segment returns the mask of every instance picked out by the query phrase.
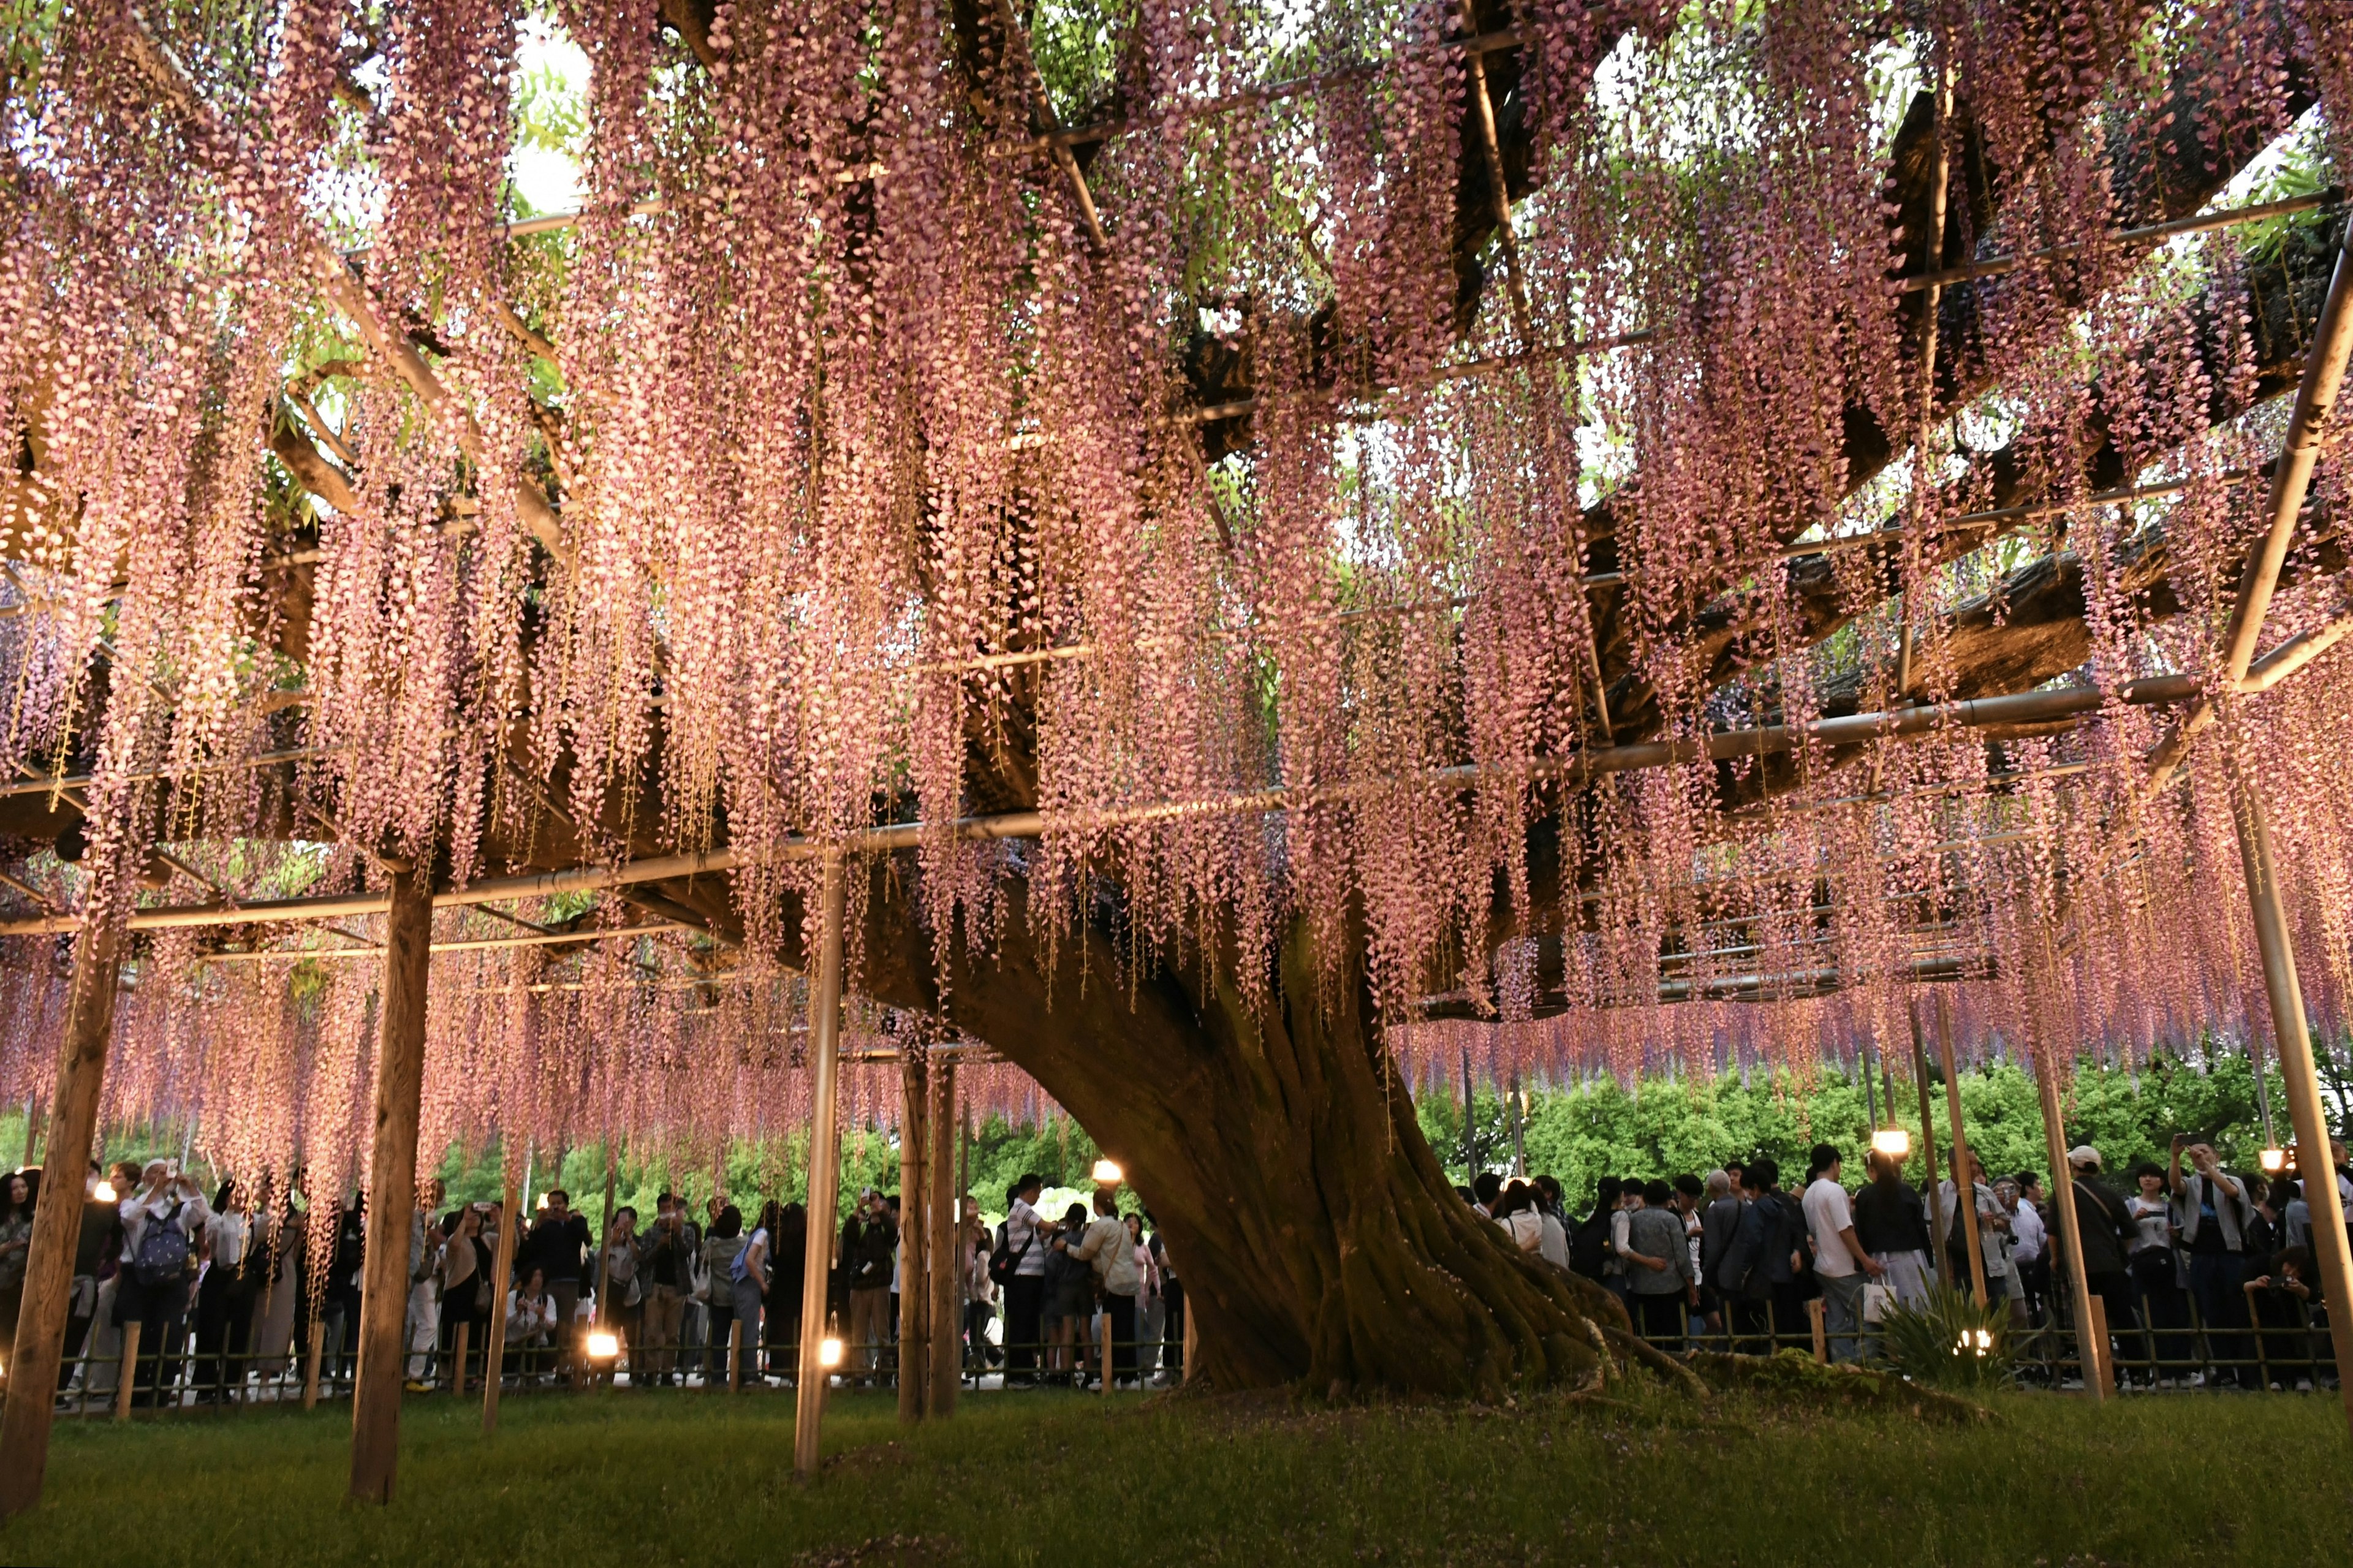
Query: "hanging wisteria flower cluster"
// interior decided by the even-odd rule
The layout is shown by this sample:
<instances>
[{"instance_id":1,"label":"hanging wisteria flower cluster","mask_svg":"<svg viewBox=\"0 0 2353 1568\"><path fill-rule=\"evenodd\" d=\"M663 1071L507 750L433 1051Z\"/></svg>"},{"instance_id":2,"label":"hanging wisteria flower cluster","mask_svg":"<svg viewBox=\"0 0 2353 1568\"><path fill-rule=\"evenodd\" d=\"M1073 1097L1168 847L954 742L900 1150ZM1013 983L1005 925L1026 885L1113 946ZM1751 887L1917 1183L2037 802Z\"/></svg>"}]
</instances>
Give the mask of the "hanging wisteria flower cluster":
<instances>
[{"instance_id":1,"label":"hanging wisteria flower cluster","mask_svg":"<svg viewBox=\"0 0 2353 1568\"><path fill-rule=\"evenodd\" d=\"M619 0L531 12L509 0L67 7L0 109L0 406L17 460L0 495L7 756L55 784L0 826L60 851L18 878L0 1089L38 1084L62 992L54 927L137 904L380 887L383 858L429 861L458 885L511 869L724 849L741 945L616 940L550 980L529 948L437 961L426 1142L639 1133L693 1148L792 1126L807 1095L793 1043L814 842L920 822L909 878L938 968L994 941L1008 885L1054 939L1114 919L1137 964L1220 965L1263 1007L1294 942L1330 984L1362 984L1418 1079L1448 1065L1468 1026L1500 1068L1567 1075L1865 1057L1905 1038L1916 986L1955 979L1968 1049L2136 1051L2262 1023L2237 860L2234 803L2258 784L2272 811L2315 1016L2341 1030L2353 982L2352 677L2335 653L2260 696L2221 690L2216 647L2344 220L2329 206L2165 246L2135 235L2288 171L2320 184L2346 120L2353 23L2340 0L1952 0L1675 7L1648 0L958 9L925 0L718 5L672 31ZM202 1108L225 1158L358 1170L374 972L339 961L227 961L185 932L142 948L109 1092L116 1114ZM508 165L523 29L562 34L586 56L577 220L515 235ZM2064 682L2100 694L2079 721L1826 741L1820 721ZM2340 475L2325 468L2264 646L2346 616ZM2220 721L2167 788L2143 787L2171 712L2127 696L2167 675L2216 696ZM1018 849L958 831L971 816L1034 807L1044 823ZM986 1091L1010 1112L1039 1092L1008 1075Z\"/></svg>"}]
</instances>

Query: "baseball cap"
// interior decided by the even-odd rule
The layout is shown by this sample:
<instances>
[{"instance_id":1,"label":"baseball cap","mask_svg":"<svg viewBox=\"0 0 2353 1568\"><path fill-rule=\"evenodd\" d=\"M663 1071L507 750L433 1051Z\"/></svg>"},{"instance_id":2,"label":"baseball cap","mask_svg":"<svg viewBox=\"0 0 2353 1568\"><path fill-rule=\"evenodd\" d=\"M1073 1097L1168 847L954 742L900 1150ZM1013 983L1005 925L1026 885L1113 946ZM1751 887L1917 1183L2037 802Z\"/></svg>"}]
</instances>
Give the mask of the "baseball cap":
<instances>
[{"instance_id":1,"label":"baseball cap","mask_svg":"<svg viewBox=\"0 0 2353 1568\"><path fill-rule=\"evenodd\" d=\"M2070 1166L2088 1166L2094 1169L2102 1168L2103 1161L2100 1152L2093 1146L2087 1144L2077 1146L2069 1152L2067 1158Z\"/></svg>"}]
</instances>

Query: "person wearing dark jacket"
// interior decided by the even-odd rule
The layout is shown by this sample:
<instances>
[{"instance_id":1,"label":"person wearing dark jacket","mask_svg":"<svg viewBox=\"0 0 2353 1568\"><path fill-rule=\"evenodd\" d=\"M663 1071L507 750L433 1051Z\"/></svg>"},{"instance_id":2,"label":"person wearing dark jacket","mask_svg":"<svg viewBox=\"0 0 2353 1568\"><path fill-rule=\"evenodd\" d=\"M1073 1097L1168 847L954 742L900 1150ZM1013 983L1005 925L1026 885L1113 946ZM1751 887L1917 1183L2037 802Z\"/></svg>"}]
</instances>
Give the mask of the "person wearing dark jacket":
<instances>
[{"instance_id":1,"label":"person wearing dark jacket","mask_svg":"<svg viewBox=\"0 0 2353 1568\"><path fill-rule=\"evenodd\" d=\"M1883 1281L1902 1305L1916 1309L1925 1306L1928 1298L1931 1241L1921 1194L1902 1180L1899 1163L1873 1150L1865 1158L1872 1177L1853 1201L1852 1215L1857 1237L1863 1248L1886 1270Z\"/></svg>"},{"instance_id":2,"label":"person wearing dark jacket","mask_svg":"<svg viewBox=\"0 0 2353 1568\"><path fill-rule=\"evenodd\" d=\"M1704 1206L1701 1215L1701 1235L1698 1284L1709 1331L1721 1335L1729 1330L1728 1299L1716 1283L1723 1259L1736 1235L1744 1205L1734 1179L1725 1169L1711 1172L1705 1181Z\"/></svg>"},{"instance_id":3,"label":"person wearing dark jacket","mask_svg":"<svg viewBox=\"0 0 2353 1568\"><path fill-rule=\"evenodd\" d=\"M1784 1334L1799 1331L1787 1321L1775 1323L1788 1315L1802 1262L1802 1222L1793 1213L1794 1207L1778 1189L1778 1163L1768 1157L1759 1157L1743 1172L1747 1200L1741 1211L1736 1227L1714 1281L1729 1307L1735 1331L1752 1337L1744 1349L1770 1354L1770 1342L1756 1339L1778 1327Z\"/></svg>"},{"instance_id":4,"label":"person wearing dark jacket","mask_svg":"<svg viewBox=\"0 0 2353 1568\"><path fill-rule=\"evenodd\" d=\"M778 1210L771 1244L769 1280L766 1292L765 1320L770 1372L789 1379L796 1374L796 1348L798 1344L808 1233L806 1205L797 1203L786 1203Z\"/></svg>"},{"instance_id":5,"label":"person wearing dark jacket","mask_svg":"<svg viewBox=\"0 0 2353 1568\"><path fill-rule=\"evenodd\" d=\"M890 1219L888 1205L878 1193L868 1189L845 1226L842 1238L843 1268L847 1276L850 1306L850 1340L861 1372L871 1378L889 1342L890 1292L898 1239Z\"/></svg>"},{"instance_id":6,"label":"person wearing dark jacket","mask_svg":"<svg viewBox=\"0 0 2353 1568\"><path fill-rule=\"evenodd\" d=\"M1611 1257L1611 1218L1620 1208L1622 1184L1619 1177L1600 1177L1593 1212L1575 1227L1570 1239L1570 1266L1573 1271L1600 1283Z\"/></svg>"},{"instance_id":7,"label":"person wearing dark jacket","mask_svg":"<svg viewBox=\"0 0 2353 1568\"><path fill-rule=\"evenodd\" d=\"M550 1339L557 1348L558 1363L569 1367L575 1320L586 1259L594 1256L595 1242L585 1216L570 1211L568 1194L562 1188L552 1188L545 1194L543 1209L531 1228L520 1256L513 1261L517 1279L533 1264L543 1268L547 1291L555 1305L556 1321Z\"/></svg>"},{"instance_id":8,"label":"person wearing dark jacket","mask_svg":"<svg viewBox=\"0 0 2353 1568\"><path fill-rule=\"evenodd\" d=\"M2132 1324L2133 1286L2126 1261L2137 1230L2124 1199L2100 1179L2103 1161L2097 1149L2084 1144L2068 1152L2068 1164L2084 1256L2083 1260L2090 1293L2103 1299L2111 1330ZM2064 1230L2054 1226L2052 1238L2053 1256L2063 1263ZM2075 1306L2069 1291L2054 1291L2071 1313Z\"/></svg>"}]
</instances>

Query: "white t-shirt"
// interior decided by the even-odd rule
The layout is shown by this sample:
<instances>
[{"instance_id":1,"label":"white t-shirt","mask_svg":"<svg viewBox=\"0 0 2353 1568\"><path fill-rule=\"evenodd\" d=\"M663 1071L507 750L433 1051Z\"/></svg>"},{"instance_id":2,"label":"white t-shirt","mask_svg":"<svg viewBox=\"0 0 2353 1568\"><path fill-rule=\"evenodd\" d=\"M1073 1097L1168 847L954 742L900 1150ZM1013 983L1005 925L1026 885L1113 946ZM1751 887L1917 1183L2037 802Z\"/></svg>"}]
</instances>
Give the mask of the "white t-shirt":
<instances>
[{"instance_id":1,"label":"white t-shirt","mask_svg":"<svg viewBox=\"0 0 2353 1568\"><path fill-rule=\"evenodd\" d=\"M1570 1266L1567 1232L1558 1217L1546 1211L1541 1216L1541 1240L1538 1251L1546 1261L1565 1269Z\"/></svg>"},{"instance_id":2,"label":"white t-shirt","mask_svg":"<svg viewBox=\"0 0 2353 1568\"><path fill-rule=\"evenodd\" d=\"M1842 1278L1855 1274L1858 1266L1841 1233L1852 1226L1849 1196L1839 1184L1824 1174L1809 1186L1803 1195L1802 1206L1815 1247L1815 1272L1823 1277Z\"/></svg>"},{"instance_id":3,"label":"white t-shirt","mask_svg":"<svg viewBox=\"0 0 2353 1568\"><path fill-rule=\"evenodd\" d=\"M2031 1203L2021 1200L2011 1218L2016 1245L2012 1258L2021 1263L2031 1262L2041 1256L2046 1238L2046 1227L2039 1212Z\"/></svg>"},{"instance_id":4,"label":"white t-shirt","mask_svg":"<svg viewBox=\"0 0 2353 1568\"><path fill-rule=\"evenodd\" d=\"M1016 1277L1042 1277L1049 1247L1037 1234L1039 1216L1036 1210L1026 1200L1018 1198L1011 1205L1006 1223L1009 1250L1018 1258L1014 1270Z\"/></svg>"}]
</instances>

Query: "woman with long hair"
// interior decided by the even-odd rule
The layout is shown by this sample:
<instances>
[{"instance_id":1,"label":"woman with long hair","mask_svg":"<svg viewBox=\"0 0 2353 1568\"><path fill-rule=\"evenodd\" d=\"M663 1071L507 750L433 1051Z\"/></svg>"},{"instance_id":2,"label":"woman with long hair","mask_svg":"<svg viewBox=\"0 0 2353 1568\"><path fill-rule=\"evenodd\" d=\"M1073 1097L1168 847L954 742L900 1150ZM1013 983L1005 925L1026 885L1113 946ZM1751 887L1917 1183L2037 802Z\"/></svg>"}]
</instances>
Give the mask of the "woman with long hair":
<instances>
[{"instance_id":1,"label":"woman with long hair","mask_svg":"<svg viewBox=\"0 0 2353 1568\"><path fill-rule=\"evenodd\" d=\"M703 1243L702 1260L707 1275L707 1300L709 1321L704 1375L706 1388L723 1384L728 1366L727 1344L735 1310L735 1293L731 1273L737 1254L744 1249L742 1214L733 1204L725 1204L717 1211Z\"/></svg>"},{"instance_id":2,"label":"woman with long hair","mask_svg":"<svg viewBox=\"0 0 2353 1568\"><path fill-rule=\"evenodd\" d=\"M807 1208L799 1203L786 1203L778 1207L770 1228L770 1276L765 1294L764 1339L768 1350L768 1371L789 1381L795 1378L808 1234Z\"/></svg>"},{"instance_id":3,"label":"woman with long hair","mask_svg":"<svg viewBox=\"0 0 2353 1568\"><path fill-rule=\"evenodd\" d=\"M15 1172L5 1179L5 1192L0 1192L0 1343L13 1344L20 1310L32 1225L37 1197L38 1170L29 1169Z\"/></svg>"},{"instance_id":4,"label":"woman with long hair","mask_svg":"<svg viewBox=\"0 0 2353 1568\"><path fill-rule=\"evenodd\" d=\"M462 1325L468 1332L468 1360L485 1352L491 1304L495 1255L482 1234L483 1210L470 1203L453 1212L443 1220L445 1241L438 1264L440 1290L439 1334L445 1358L456 1354L456 1335ZM452 1385L463 1392L466 1368L453 1366Z\"/></svg>"}]
</instances>

